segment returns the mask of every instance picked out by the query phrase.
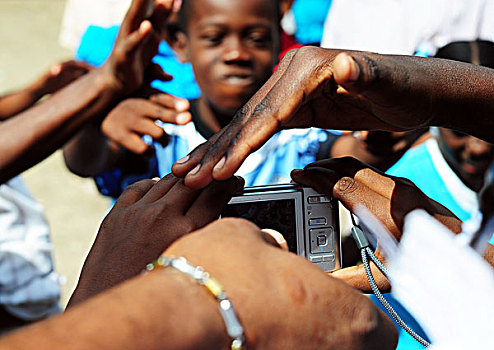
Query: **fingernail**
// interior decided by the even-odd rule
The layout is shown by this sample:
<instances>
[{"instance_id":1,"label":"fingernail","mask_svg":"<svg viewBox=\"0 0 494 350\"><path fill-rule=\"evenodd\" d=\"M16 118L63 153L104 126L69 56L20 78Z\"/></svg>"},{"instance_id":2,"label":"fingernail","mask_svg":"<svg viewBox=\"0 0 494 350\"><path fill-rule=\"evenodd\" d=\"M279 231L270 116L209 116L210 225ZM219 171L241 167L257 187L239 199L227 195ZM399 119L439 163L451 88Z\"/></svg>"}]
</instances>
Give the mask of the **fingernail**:
<instances>
[{"instance_id":1,"label":"fingernail","mask_svg":"<svg viewBox=\"0 0 494 350\"><path fill-rule=\"evenodd\" d=\"M160 181L160 178L159 177L155 177L151 179L156 182Z\"/></svg>"},{"instance_id":2,"label":"fingernail","mask_svg":"<svg viewBox=\"0 0 494 350\"><path fill-rule=\"evenodd\" d=\"M188 175L194 175L198 173L200 169L200 166L202 165L199 164L189 172Z\"/></svg>"},{"instance_id":3,"label":"fingernail","mask_svg":"<svg viewBox=\"0 0 494 350\"><path fill-rule=\"evenodd\" d=\"M190 119L190 113L186 112L182 112L182 113L177 114L176 118L176 122L179 124L183 124L187 123Z\"/></svg>"},{"instance_id":4,"label":"fingernail","mask_svg":"<svg viewBox=\"0 0 494 350\"><path fill-rule=\"evenodd\" d=\"M216 165L214 168L214 170L220 170L224 165L226 161L226 156L223 156L220 160Z\"/></svg>"},{"instance_id":5,"label":"fingernail","mask_svg":"<svg viewBox=\"0 0 494 350\"><path fill-rule=\"evenodd\" d=\"M296 176L302 173L303 171L303 169L294 169L291 171L291 175L294 176Z\"/></svg>"},{"instance_id":6,"label":"fingernail","mask_svg":"<svg viewBox=\"0 0 494 350\"><path fill-rule=\"evenodd\" d=\"M190 156L188 155L176 161L177 162L175 163L182 164L186 162L190 159Z\"/></svg>"}]
</instances>

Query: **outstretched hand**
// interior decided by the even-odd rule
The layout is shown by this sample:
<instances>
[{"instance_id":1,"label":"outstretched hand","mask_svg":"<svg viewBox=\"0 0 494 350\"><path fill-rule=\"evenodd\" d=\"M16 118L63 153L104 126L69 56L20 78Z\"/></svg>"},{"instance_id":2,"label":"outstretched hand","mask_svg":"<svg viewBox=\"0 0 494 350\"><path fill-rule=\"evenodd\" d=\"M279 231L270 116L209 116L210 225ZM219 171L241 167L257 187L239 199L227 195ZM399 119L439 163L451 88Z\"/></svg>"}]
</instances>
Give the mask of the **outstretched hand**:
<instances>
[{"instance_id":1,"label":"outstretched hand","mask_svg":"<svg viewBox=\"0 0 494 350\"><path fill-rule=\"evenodd\" d=\"M461 232L461 221L451 212L446 208L428 197L410 181L406 179L387 175L351 157L344 157L310 163L304 170L293 170L292 175L293 180L299 183L313 188L321 193L332 195L340 201L345 207L351 211L357 206L362 205L368 209L393 235L397 240L401 239L405 215L415 209L420 208L425 210L455 233ZM367 292L371 291L370 286L367 281L363 266L347 268L334 272L333 276L341 278L357 288ZM376 267L372 265L372 271L381 290L389 290L389 283ZM382 259L378 245L376 254Z\"/></svg>"},{"instance_id":2,"label":"outstretched hand","mask_svg":"<svg viewBox=\"0 0 494 350\"><path fill-rule=\"evenodd\" d=\"M194 190L186 187L181 180L170 174L157 182L153 180L143 180L127 187L103 222L93 245L84 264L78 285L69 303L77 303L138 274L149 262L154 260L176 239L207 224L217 218L224 207L234 193L242 188L244 183L242 179L235 177L223 182L214 182L203 190Z\"/></svg>"},{"instance_id":3,"label":"outstretched hand","mask_svg":"<svg viewBox=\"0 0 494 350\"><path fill-rule=\"evenodd\" d=\"M151 63L151 59L156 55L161 37L161 32L166 21L172 10L173 0L133 0L120 28L112 53L102 68L109 76L112 80L115 87L125 95L133 92L141 86L144 80L145 73L149 69L156 73L156 78L161 79L168 79L169 77L161 70Z\"/></svg>"},{"instance_id":4,"label":"outstretched hand","mask_svg":"<svg viewBox=\"0 0 494 350\"><path fill-rule=\"evenodd\" d=\"M284 58L275 73L235 116L231 123L207 142L197 148L173 167L174 174L185 179L187 185L196 188L203 187L213 179L224 179L233 175L248 155L258 149L273 135L282 129L308 127L315 127L344 130L363 130L374 129L394 131L406 130L433 125L456 127L485 138L493 138L464 120L459 121L465 113L473 118L484 116L486 112L494 110L494 103L488 102L494 95L481 80L494 81L494 74L483 68L450 61L402 56L391 56L360 52L349 52L311 47L305 47L289 52ZM479 97L471 98L471 87L472 72L480 78L473 81ZM457 85L452 89L452 80Z\"/></svg>"}]
</instances>

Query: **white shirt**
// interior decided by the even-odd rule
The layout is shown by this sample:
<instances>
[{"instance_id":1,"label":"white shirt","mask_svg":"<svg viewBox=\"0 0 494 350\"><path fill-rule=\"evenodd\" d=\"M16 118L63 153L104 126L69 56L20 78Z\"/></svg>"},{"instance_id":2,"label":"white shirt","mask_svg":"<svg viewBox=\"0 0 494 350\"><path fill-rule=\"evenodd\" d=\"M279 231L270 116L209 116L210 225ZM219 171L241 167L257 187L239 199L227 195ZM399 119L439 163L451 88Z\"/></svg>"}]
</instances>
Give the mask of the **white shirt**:
<instances>
[{"instance_id":1,"label":"white shirt","mask_svg":"<svg viewBox=\"0 0 494 350\"><path fill-rule=\"evenodd\" d=\"M36 320L60 311L58 303L60 296L60 288L59 277L54 271L52 257L52 244L49 237L49 227L45 219L41 205L32 198L20 178L16 177L4 184L0 185L0 304L13 315L26 320Z\"/></svg>"},{"instance_id":2,"label":"white shirt","mask_svg":"<svg viewBox=\"0 0 494 350\"><path fill-rule=\"evenodd\" d=\"M430 56L435 54L437 49L453 41L466 41L480 39L494 41L494 0L343 0L334 0L331 7L326 20L321 46L327 48L360 50L388 54L402 54L409 55L414 54L417 50Z\"/></svg>"}]
</instances>

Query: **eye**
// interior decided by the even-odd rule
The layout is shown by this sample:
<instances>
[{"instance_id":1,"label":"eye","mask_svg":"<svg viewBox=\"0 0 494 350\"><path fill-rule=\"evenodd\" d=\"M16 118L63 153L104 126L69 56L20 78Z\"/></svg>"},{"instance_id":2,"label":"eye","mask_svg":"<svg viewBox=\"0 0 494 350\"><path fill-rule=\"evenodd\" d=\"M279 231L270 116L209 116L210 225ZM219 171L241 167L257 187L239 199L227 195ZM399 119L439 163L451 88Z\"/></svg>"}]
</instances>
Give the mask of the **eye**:
<instances>
[{"instance_id":1,"label":"eye","mask_svg":"<svg viewBox=\"0 0 494 350\"><path fill-rule=\"evenodd\" d=\"M252 31L248 33L247 38L246 36L247 41L258 47L264 47L268 46L271 42L271 36L268 32L257 30L256 31Z\"/></svg>"},{"instance_id":2,"label":"eye","mask_svg":"<svg viewBox=\"0 0 494 350\"><path fill-rule=\"evenodd\" d=\"M220 45L224 37L224 34L220 32L207 32L200 35L200 39L207 44L211 46L215 46Z\"/></svg>"}]
</instances>

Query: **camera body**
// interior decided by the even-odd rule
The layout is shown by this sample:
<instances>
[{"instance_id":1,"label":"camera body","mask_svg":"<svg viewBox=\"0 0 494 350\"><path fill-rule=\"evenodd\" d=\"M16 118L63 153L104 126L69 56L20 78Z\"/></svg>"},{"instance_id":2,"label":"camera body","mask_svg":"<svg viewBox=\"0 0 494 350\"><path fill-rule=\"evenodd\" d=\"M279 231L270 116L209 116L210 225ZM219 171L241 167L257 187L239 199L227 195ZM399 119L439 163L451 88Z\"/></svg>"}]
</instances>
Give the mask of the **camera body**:
<instances>
[{"instance_id":1,"label":"camera body","mask_svg":"<svg viewBox=\"0 0 494 350\"><path fill-rule=\"evenodd\" d=\"M241 217L253 222L262 229L267 228L277 230L285 237L290 251L309 260L325 271L331 271L341 268L341 241L340 237L338 204L336 200L317 192L311 188L293 184L274 185L247 187L240 193L235 195L223 210L221 217Z\"/></svg>"}]
</instances>

